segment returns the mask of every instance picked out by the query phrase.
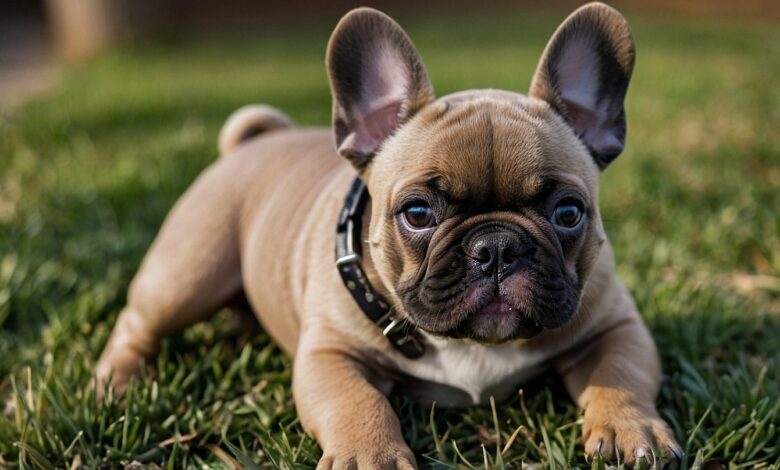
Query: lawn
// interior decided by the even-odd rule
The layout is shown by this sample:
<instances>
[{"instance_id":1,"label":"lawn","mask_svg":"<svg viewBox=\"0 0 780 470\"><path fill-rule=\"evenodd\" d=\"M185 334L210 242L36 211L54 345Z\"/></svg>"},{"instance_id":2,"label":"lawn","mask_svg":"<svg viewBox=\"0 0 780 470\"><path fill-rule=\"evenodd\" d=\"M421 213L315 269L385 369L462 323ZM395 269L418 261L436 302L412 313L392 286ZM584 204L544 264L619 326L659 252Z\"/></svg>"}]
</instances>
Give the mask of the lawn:
<instances>
[{"instance_id":1,"label":"lawn","mask_svg":"<svg viewBox=\"0 0 780 470\"><path fill-rule=\"evenodd\" d=\"M68 68L56 88L0 120L0 404L0 468L111 468L135 461L170 467L310 468L321 453L297 422L290 391L290 362L258 327L250 329L226 311L166 342L162 353L120 403L95 401L91 371L124 300L128 283L170 206L202 169L216 158L216 135L229 112L249 102L266 102L283 109L303 125L328 125L331 104L322 60L332 22L313 22L291 27L269 25L221 35L163 40L107 54L87 64ZM602 174L601 201L605 226L616 252L620 274L629 287L655 337L663 359L664 381L657 405L686 451L683 469L722 463L732 468L780 468L780 56L780 28L770 22L656 17L629 13L639 54L628 100L628 151ZM430 409L393 396L408 440L422 467L542 464L541 468L587 467L580 441L581 417L555 377L544 377L528 385L508 402L465 410ZM514 10L483 18L450 14L399 18L419 47L439 95L466 88L491 87L525 91L544 44L564 14Z\"/></svg>"}]
</instances>

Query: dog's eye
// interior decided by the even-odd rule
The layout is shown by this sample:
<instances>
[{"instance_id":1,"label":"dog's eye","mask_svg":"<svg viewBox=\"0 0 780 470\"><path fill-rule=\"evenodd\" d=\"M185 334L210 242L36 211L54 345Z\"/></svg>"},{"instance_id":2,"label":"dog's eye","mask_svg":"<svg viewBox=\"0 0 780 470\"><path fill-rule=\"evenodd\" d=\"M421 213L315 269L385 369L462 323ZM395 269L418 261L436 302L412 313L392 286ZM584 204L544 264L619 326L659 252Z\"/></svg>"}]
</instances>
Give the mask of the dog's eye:
<instances>
[{"instance_id":1,"label":"dog's eye","mask_svg":"<svg viewBox=\"0 0 780 470\"><path fill-rule=\"evenodd\" d=\"M423 202L415 202L414 204L409 206L404 209L403 214L404 219L409 228L413 230L421 230L433 227L436 222L432 208Z\"/></svg>"},{"instance_id":2,"label":"dog's eye","mask_svg":"<svg viewBox=\"0 0 780 470\"><path fill-rule=\"evenodd\" d=\"M577 205L570 202L564 201L555 208L554 215L554 223L559 226L565 228L574 228L579 224L582 218L582 209Z\"/></svg>"}]
</instances>

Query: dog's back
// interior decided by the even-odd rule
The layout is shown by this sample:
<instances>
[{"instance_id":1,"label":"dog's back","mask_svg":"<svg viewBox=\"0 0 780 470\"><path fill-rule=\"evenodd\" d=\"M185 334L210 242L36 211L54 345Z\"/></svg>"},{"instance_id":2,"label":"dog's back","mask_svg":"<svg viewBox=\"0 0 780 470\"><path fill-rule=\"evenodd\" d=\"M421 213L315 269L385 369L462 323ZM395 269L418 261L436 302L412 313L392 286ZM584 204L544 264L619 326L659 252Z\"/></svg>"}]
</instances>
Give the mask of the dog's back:
<instances>
[{"instance_id":1,"label":"dog's back","mask_svg":"<svg viewBox=\"0 0 780 470\"><path fill-rule=\"evenodd\" d=\"M336 154L329 129L294 129L280 112L268 113L273 108L262 108L243 115L248 119L228 121L229 133L222 133L221 147L228 152L204 170L172 208L128 289L128 303L121 313L115 330L97 366L97 376L104 382L111 374L120 391L138 370L140 357L153 357L159 346L158 338L205 319L218 309L245 295L266 329L288 353L294 353L300 325L296 295L302 288L302 273L292 272L306 260L290 261L312 211L326 185L340 173L347 187L351 170ZM334 215L337 213L343 188L333 190ZM258 118L269 126L258 128ZM244 285L256 286L245 292Z\"/></svg>"},{"instance_id":2,"label":"dog's back","mask_svg":"<svg viewBox=\"0 0 780 470\"><path fill-rule=\"evenodd\" d=\"M289 354L294 353L299 331L300 298L304 287L305 272L310 263L321 261L310 256L312 247L304 246L308 243L328 244L333 247L336 218L346 189L354 176L354 171L336 154L330 130L323 128L290 128L267 133L245 142L231 154L215 163L213 171L219 173L219 184L231 185L232 197L240 207L237 214L243 284L254 286L245 295L266 329ZM325 211L333 213L332 222L327 228L313 225ZM312 232L317 232L317 237L310 236Z\"/></svg>"}]
</instances>

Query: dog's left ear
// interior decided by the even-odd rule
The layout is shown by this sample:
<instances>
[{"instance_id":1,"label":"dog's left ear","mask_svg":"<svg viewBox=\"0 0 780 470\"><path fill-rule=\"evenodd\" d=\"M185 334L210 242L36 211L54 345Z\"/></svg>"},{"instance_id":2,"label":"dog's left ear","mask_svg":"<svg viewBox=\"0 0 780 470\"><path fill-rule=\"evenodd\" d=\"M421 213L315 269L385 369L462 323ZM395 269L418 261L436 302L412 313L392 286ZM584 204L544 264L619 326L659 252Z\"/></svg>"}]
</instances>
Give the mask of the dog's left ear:
<instances>
[{"instance_id":1,"label":"dog's left ear","mask_svg":"<svg viewBox=\"0 0 780 470\"><path fill-rule=\"evenodd\" d=\"M541 59L531 84L530 95L545 100L570 124L589 150L598 166L603 169L622 152L625 144L626 124L624 101L635 59L635 49L627 21L617 10L598 2L588 4L576 10L561 24L550 40Z\"/></svg>"},{"instance_id":2,"label":"dog's left ear","mask_svg":"<svg viewBox=\"0 0 780 470\"><path fill-rule=\"evenodd\" d=\"M411 41L398 24L385 14L370 8L358 8L345 15L338 24L329 41L327 55L327 65L333 99L333 125L338 152L360 171L365 168L384 140L425 105L433 100L433 90L425 68Z\"/></svg>"}]
</instances>

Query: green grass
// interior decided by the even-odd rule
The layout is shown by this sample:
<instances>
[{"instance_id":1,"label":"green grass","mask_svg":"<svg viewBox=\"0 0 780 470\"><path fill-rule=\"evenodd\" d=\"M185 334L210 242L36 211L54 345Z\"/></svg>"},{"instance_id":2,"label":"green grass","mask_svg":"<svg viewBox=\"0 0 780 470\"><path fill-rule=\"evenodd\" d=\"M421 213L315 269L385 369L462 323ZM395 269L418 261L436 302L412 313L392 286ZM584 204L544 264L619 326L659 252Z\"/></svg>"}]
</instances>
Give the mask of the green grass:
<instances>
[{"instance_id":1,"label":"green grass","mask_svg":"<svg viewBox=\"0 0 780 470\"><path fill-rule=\"evenodd\" d=\"M53 90L0 122L0 404L0 468L118 467L133 460L167 467L312 467L321 453L297 422L290 391L290 362L258 327L250 333L226 312L167 341L160 357L120 403L95 403L91 370L123 303L127 285L168 209L204 166L214 159L218 128L233 109L249 102L267 102L286 111L302 124L327 125L331 107L322 58L331 24L316 24L290 28L270 27L218 37L164 41L114 53L69 71ZM734 468L780 468L780 85L780 29L772 24L630 16L639 50L636 74L628 95L629 143L626 153L604 173L601 194L603 220L618 257L619 269L652 330L663 358L665 377L658 405L687 452L683 468L698 468L712 459ZM543 468L588 467L582 455L580 416L554 377L542 377L506 403L465 410L428 409L394 396L407 438L421 465L518 467L539 462ZM421 51L439 94L477 86L526 90L538 55L562 15L515 12L482 19L450 16L402 20Z\"/></svg>"}]
</instances>

